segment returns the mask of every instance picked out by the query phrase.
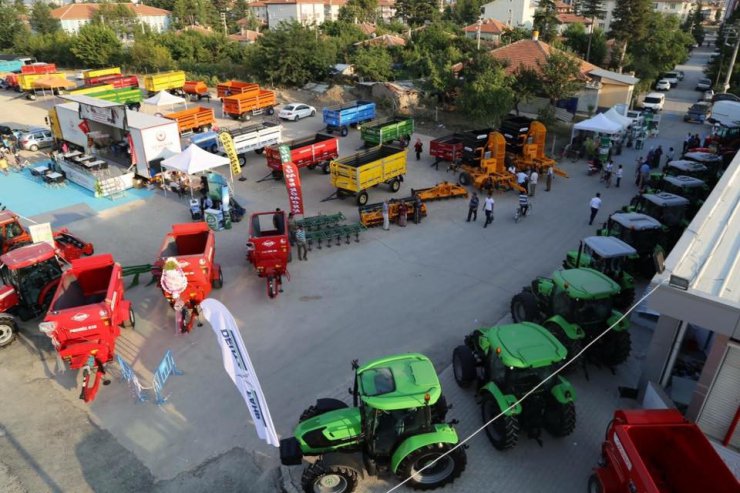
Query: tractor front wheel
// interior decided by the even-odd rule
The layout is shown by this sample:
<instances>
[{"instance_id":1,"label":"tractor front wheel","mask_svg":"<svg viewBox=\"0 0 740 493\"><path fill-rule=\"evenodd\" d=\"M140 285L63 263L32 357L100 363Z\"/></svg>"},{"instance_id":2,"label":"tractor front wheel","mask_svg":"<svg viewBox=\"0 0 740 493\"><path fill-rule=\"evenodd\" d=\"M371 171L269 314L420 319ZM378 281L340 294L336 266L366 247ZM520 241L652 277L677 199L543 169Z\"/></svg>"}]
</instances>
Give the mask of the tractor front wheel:
<instances>
[{"instance_id":1,"label":"tractor front wheel","mask_svg":"<svg viewBox=\"0 0 740 493\"><path fill-rule=\"evenodd\" d=\"M476 376L476 371L475 369L476 363L474 355L470 348L464 345L460 345L455 348L453 352L453 371L455 380L460 387L467 388L472 383Z\"/></svg>"},{"instance_id":2,"label":"tractor front wheel","mask_svg":"<svg viewBox=\"0 0 740 493\"><path fill-rule=\"evenodd\" d=\"M219 289L223 287L223 275L222 270L219 266L218 271L218 275L216 279L213 279L212 283L212 287L216 289Z\"/></svg>"},{"instance_id":3,"label":"tractor front wheel","mask_svg":"<svg viewBox=\"0 0 740 493\"><path fill-rule=\"evenodd\" d=\"M600 348L601 363L611 367L617 366L627 360L631 350L631 337L628 330L618 331L610 330L600 341Z\"/></svg>"},{"instance_id":4,"label":"tractor front wheel","mask_svg":"<svg viewBox=\"0 0 740 493\"><path fill-rule=\"evenodd\" d=\"M306 493L349 493L355 491L358 481L359 473L354 467L344 464L326 464L321 460L319 460L305 468L301 480L302 489Z\"/></svg>"},{"instance_id":5,"label":"tractor front wheel","mask_svg":"<svg viewBox=\"0 0 740 493\"><path fill-rule=\"evenodd\" d=\"M535 295L528 291L522 291L522 292L514 296L511 302L511 312L513 320L517 323L528 321L538 323L540 322L540 316L538 304Z\"/></svg>"},{"instance_id":6,"label":"tractor front wheel","mask_svg":"<svg viewBox=\"0 0 740 493\"><path fill-rule=\"evenodd\" d=\"M556 437L562 437L570 435L574 431L576 423L576 414L574 402L563 404L559 403L551 398L546 407L544 417L544 425L546 430L552 435Z\"/></svg>"},{"instance_id":7,"label":"tractor front wheel","mask_svg":"<svg viewBox=\"0 0 740 493\"><path fill-rule=\"evenodd\" d=\"M422 447L410 453L399 465L397 475L402 479L410 478L406 484L411 488L419 490L431 490L452 483L465 470L467 459L463 446L452 450L453 444L440 443Z\"/></svg>"},{"instance_id":8,"label":"tractor front wheel","mask_svg":"<svg viewBox=\"0 0 740 493\"><path fill-rule=\"evenodd\" d=\"M506 450L512 448L517 444L519 433L519 426L518 419L514 416L503 415L485 427L486 434L494 447L498 450ZM490 395L486 396L481 404L482 418L484 423L488 423L494 418L500 414L500 409L497 403Z\"/></svg>"},{"instance_id":9,"label":"tractor front wheel","mask_svg":"<svg viewBox=\"0 0 740 493\"><path fill-rule=\"evenodd\" d=\"M0 316L0 348L10 345L14 340L16 336L17 329L17 325L15 321L12 317L6 316Z\"/></svg>"},{"instance_id":10,"label":"tractor front wheel","mask_svg":"<svg viewBox=\"0 0 740 493\"><path fill-rule=\"evenodd\" d=\"M596 474L592 474L589 479L588 484L588 493L603 493L604 490L600 480Z\"/></svg>"}]
</instances>

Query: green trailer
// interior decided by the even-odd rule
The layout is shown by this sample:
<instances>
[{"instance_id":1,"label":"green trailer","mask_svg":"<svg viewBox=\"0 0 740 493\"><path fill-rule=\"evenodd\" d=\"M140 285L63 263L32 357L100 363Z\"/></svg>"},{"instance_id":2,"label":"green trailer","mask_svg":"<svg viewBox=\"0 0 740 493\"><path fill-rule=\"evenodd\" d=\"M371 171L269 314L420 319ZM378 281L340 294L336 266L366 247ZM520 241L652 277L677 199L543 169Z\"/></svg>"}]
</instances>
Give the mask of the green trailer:
<instances>
[{"instance_id":1,"label":"green trailer","mask_svg":"<svg viewBox=\"0 0 740 493\"><path fill-rule=\"evenodd\" d=\"M394 141L398 141L407 146L414 131L414 118L396 117L391 118L374 120L366 124L361 127L361 138L366 147L376 146Z\"/></svg>"},{"instance_id":2,"label":"green trailer","mask_svg":"<svg viewBox=\"0 0 740 493\"><path fill-rule=\"evenodd\" d=\"M127 87L125 88L117 88L104 90L100 92L89 93L88 96L98 98L103 100L127 105L131 109L137 110L141 107L142 95L141 90L137 87Z\"/></svg>"}]
</instances>

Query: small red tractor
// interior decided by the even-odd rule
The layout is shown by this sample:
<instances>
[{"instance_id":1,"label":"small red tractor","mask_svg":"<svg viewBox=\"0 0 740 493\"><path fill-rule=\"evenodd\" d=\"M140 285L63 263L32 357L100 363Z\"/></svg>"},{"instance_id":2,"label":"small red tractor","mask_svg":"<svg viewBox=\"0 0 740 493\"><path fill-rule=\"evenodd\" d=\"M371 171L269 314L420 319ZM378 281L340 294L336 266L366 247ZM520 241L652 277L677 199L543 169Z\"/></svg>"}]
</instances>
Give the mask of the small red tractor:
<instances>
[{"instance_id":1,"label":"small red tractor","mask_svg":"<svg viewBox=\"0 0 740 493\"><path fill-rule=\"evenodd\" d=\"M181 333L190 332L196 319L199 315L199 305L210 293L213 288L221 288L223 284L223 274L220 265L215 262L215 235L205 222L198 222L172 225L172 231L166 235L161 247L159 255L152 268L152 274L159 284L165 297L176 312L177 326Z\"/></svg>"},{"instance_id":2,"label":"small red tractor","mask_svg":"<svg viewBox=\"0 0 740 493\"><path fill-rule=\"evenodd\" d=\"M267 293L270 298L275 298L282 289L282 275L289 275L287 271L287 265L291 258L291 249L288 235L285 212L280 210L273 212L261 212L252 214L250 218L249 231L249 239L247 245L247 259L255 268L259 276L267 279Z\"/></svg>"},{"instance_id":3,"label":"small red tractor","mask_svg":"<svg viewBox=\"0 0 740 493\"><path fill-rule=\"evenodd\" d=\"M21 223L18 215L8 210L0 210L0 254L3 254L18 247L32 243L32 238L28 231ZM66 228L63 228L53 232L53 236L58 255L64 260L68 262L84 255L88 256L94 254L94 248L92 244L85 242L70 234Z\"/></svg>"},{"instance_id":4,"label":"small red tractor","mask_svg":"<svg viewBox=\"0 0 740 493\"><path fill-rule=\"evenodd\" d=\"M89 403L95 398L101 381L106 372L105 367L114 357L116 339L120 333L120 327L132 328L136 322L131 302L125 299L122 269L109 253L73 260L70 268L63 273L44 320L38 327L49 337L61 357L72 369L82 369L83 380L80 398Z\"/></svg>"},{"instance_id":5,"label":"small red tractor","mask_svg":"<svg viewBox=\"0 0 740 493\"><path fill-rule=\"evenodd\" d=\"M0 256L0 275L3 284L0 288L0 348L7 346L13 342L18 329L17 319L24 321L38 317L45 313L52 300L57 285L62 274L62 267L53 247L46 243L38 243L20 247Z\"/></svg>"},{"instance_id":6,"label":"small red tractor","mask_svg":"<svg viewBox=\"0 0 740 493\"><path fill-rule=\"evenodd\" d=\"M617 410L607 432L606 439L602 446L602 457L589 482L588 493L680 493L717 492L740 493L740 484L697 425L688 421L675 409L655 410Z\"/></svg>"}]
</instances>

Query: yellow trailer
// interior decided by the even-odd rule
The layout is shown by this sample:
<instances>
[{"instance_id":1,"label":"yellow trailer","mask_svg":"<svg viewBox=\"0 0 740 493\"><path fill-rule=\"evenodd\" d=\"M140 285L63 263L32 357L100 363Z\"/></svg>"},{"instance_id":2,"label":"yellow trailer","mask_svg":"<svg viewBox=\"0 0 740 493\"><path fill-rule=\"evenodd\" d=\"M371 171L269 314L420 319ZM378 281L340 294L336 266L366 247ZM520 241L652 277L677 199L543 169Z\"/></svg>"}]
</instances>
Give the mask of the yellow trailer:
<instances>
[{"instance_id":1,"label":"yellow trailer","mask_svg":"<svg viewBox=\"0 0 740 493\"><path fill-rule=\"evenodd\" d=\"M82 72L83 78L86 80L91 78L112 75L121 75L121 71L120 67L109 67L111 68L97 69L92 69L86 70Z\"/></svg>"},{"instance_id":2,"label":"yellow trailer","mask_svg":"<svg viewBox=\"0 0 740 493\"><path fill-rule=\"evenodd\" d=\"M35 91L34 82L39 79L57 78L66 79L65 75L62 73L34 74L18 74L18 84L21 91L26 92Z\"/></svg>"},{"instance_id":3,"label":"yellow trailer","mask_svg":"<svg viewBox=\"0 0 740 493\"><path fill-rule=\"evenodd\" d=\"M164 90L175 90L182 91L186 80L186 76L184 71L168 71L144 76L144 87L150 94L154 94Z\"/></svg>"},{"instance_id":4,"label":"yellow trailer","mask_svg":"<svg viewBox=\"0 0 740 493\"><path fill-rule=\"evenodd\" d=\"M355 195L358 205L365 205L368 201L368 189L383 183L388 184L392 192L398 191L406 171L406 149L388 145L382 145L348 156L339 158L330 162L330 171L331 183L337 190L334 194L325 200L342 197L346 195Z\"/></svg>"}]
</instances>

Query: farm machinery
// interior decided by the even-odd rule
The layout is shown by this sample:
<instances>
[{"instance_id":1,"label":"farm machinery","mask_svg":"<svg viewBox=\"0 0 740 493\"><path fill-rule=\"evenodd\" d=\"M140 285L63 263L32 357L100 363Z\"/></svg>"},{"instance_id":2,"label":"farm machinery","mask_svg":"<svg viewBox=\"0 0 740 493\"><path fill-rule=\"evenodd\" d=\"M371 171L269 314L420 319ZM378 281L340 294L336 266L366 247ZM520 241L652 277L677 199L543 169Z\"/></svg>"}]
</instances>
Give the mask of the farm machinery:
<instances>
[{"instance_id":1,"label":"farm machinery","mask_svg":"<svg viewBox=\"0 0 740 493\"><path fill-rule=\"evenodd\" d=\"M637 255L637 251L632 247L618 238L610 236L590 236L581 241L578 250L568 252L563 264L564 269L568 269L585 267L593 269L605 274L620 285L620 291L614 298L614 307L621 311L628 309L631 305L635 297L634 278L628 268L631 262Z\"/></svg>"},{"instance_id":2,"label":"farm machinery","mask_svg":"<svg viewBox=\"0 0 740 493\"><path fill-rule=\"evenodd\" d=\"M608 428L601 450L601 456L598 464L589 480L588 493L691 493L699 491L737 493L740 489L737 479L698 426L688 421L676 409L652 409L648 410L616 410Z\"/></svg>"},{"instance_id":3,"label":"farm machinery","mask_svg":"<svg viewBox=\"0 0 740 493\"><path fill-rule=\"evenodd\" d=\"M702 180L697 178L684 175L675 176L667 175L661 178L652 188L645 191L655 193L658 191L667 192L689 199L689 204L687 208L688 219L692 218L698 211L701 207L711 191L710 187Z\"/></svg>"},{"instance_id":4,"label":"farm machinery","mask_svg":"<svg viewBox=\"0 0 740 493\"><path fill-rule=\"evenodd\" d=\"M46 243L38 243L20 247L0 256L0 276L3 284L0 288L0 348L7 346L12 343L18 330L17 319L24 321L38 317L45 313L51 302L57 285L62 274L62 267L53 247Z\"/></svg>"},{"instance_id":5,"label":"farm machinery","mask_svg":"<svg viewBox=\"0 0 740 493\"><path fill-rule=\"evenodd\" d=\"M50 339L62 359L73 369L82 369L83 380L80 398L89 403L95 398L102 379L106 372L105 365L113 359L116 340L120 333L120 327L132 328L136 322L131 302L125 299L121 266L115 262L109 253L71 261L71 267L62 274L45 318L39 327Z\"/></svg>"},{"instance_id":6,"label":"farm machinery","mask_svg":"<svg viewBox=\"0 0 740 493\"><path fill-rule=\"evenodd\" d=\"M476 188L483 190L503 189L508 190L514 189L521 192L525 192L524 188L517 184L516 177L505 169L505 157L506 141L502 134L494 131L490 133L484 146L479 148L480 158L477 166L467 163L460 167L459 183L464 186L472 185Z\"/></svg>"},{"instance_id":7,"label":"farm machinery","mask_svg":"<svg viewBox=\"0 0 740 493\"><path fill-rule=\"evenodd\" d=\"M674 246L689 223L687 213L690 203L688 199L668 192L659 192L652 194L640 194L632 198L629 206L623 208L623 212L636 212L645 214L657 220L667 229L665 241L666 241L666 248L670 249Z\"/></svg>"},{"instance_id":8,"label":"farm machinery","mask_svg":"<svg viewBox=\"0 0 740 493\"><path fill-rule=\"evenodd\" d=\"M369 204L359 207L360 222L365 227L371 227L378 226L383 224L383 218L382 214L383 202ZM389 222L394 223L398 221L400 205L404 204L407 210L407 216L414 216L417 203L414 196L410 196L399 199L392 199L388 201ZM425 203L421 201L420 217L427 217L427 208Z\"/></svg>"},{"instance_id":9,"label":"farm machinery","mask_svg":"<svg viewBox=\"0 0 740 493\"><path fill-rule=\"evenodd\" d=\"M175 311L178 330L182 333L190 332L196 319L199 315L199 305L210 293L213 287L218 289L223 286L223 273L220 265L215 262L215 235L205 222L172 225L172 231L165 236L157 259L152 267L153 276L160 286L165 297Z\"/></svg>"},{"instance_id":10,"label":"farm machinery","mask_svg":"<svg viewBox=\"0 0 740 493\"><path fill-rule=\"evenodd\" d=\"M346 493L354 491L363 475L373 476L383 473L390 473L407 482L408 487L421 490L433 489L452 483L465 469L467 460L464 447L455 447L459 440L455 429L445 421L448 408L435 370L430 360L421 354L410 353L381 358L360 366L355 360L352 365L355 372L354 385L350 390L353 398L352 408L337 399L320 399L302 413L292 437L280 440L280 457L283 465L301 465L303 456L317 456L318 460L305 468L302 477L302 488L307 493L325 492Z\"/></svg>"},{"instance_id":11,"label":"farm machinery","mask_svg":"<svg viewBox=\"0 0 740 493\"><path fill-rule=\"evenodd\" d=\"M608 219L597 232L597 236L613 236L632 246L637 251L636 266L636 271L650 278L655 273L657 258L665 253L664 247L666 230L662 224L654 218L641 213L631 212L618 212L610 215Z\"/></svg>"},{"instance_id":12,"label":"farm machinery","mask_svg":"<svg viewBox=\"0 0 740 493\"><path fill-rule=\"evenodd\" d=\"M457 347L453 352L453 370L456 383L465 388L476 382L477 395L480 399L482 419L486 426L485 431L493 446L500 451L514 447L518 440L520 428L527 430L530 437L539 438L542 427L555 437L567 436L573 432L576 422L575 401L576 395L573 387L563 376L544 381L568 356L566 349L548 330L534 323L526 322L478 329L465 337L465 344ZM543 384L522 403L516 402L539 384ZM487 425L500 413L504 415Z\"/></svg>"},{"instance_id":13,"label":"farm machinery","mask_svg":"<svg viewBox=\"0 0 740 493\"><path fill-rule=\"evenodd\" d=\"M280 210L273 212L262 212L251 214L249 228L249 238L247 244L247 259L254 267L259 277L267 279L267 293L270 298L275 298L282 290L282 276L288 274L287 265L291 259L291 250L288 233L285 212Z\"/></svg>"},{"instance_id":14,"label":"farm machinery","mask_svg":"<svg viewBox=\"0 0 740 493\"><path fill-rule=\"evenodd\" d=\"M548 168L552 168L554 173L563 177L568 177L567 173L557 166L557 162L553 159L546 156L545 151L546 134L547 132L545 125L537 121L532 121L529 125L527 133L521 138L516 145L510 146L515 150L513 162L517 169L522 170L536 170L540 175L544 176Z\"/></svg>"},{"instance_id":15,"label":"farm machinery","mask_svg":"<svg viewBox=\"0 0 740 493\"><path fill-rule=\"evenodd\" d=\"M462 186L444 181L432 187L419 189L411 189L411 195L413 196L417 195L423 202L453 198L468 198L468 191Z\"/></svg>"},{"instance_id":16,"label":"farm machinery","mask_svg":"<svg viewBox=\"0 0 740 493\"><path fill-rule=\"evenodd\" d=\"M0 255L21 246L31 244L33 241L31 235L28 231L22 224L18 215L8 210L0 210ZM69 233L70 232L65 228L52 232L57 252L62 259L69 261L79 258L84 255L91 255L95 252L92 244L83 241Z\"/></svg>"},{"instance_id":17,"label":"farm machinery","mask_svg":"<svg viewBox=\"0 0 740 493\"><path fill-rule=\"evenodd\" d=\"M631 347L631 339L629 331L629 320L613 308L616 299L620 292L620 286L605 274L589 268L578 268L554 271L551 278L539 277L511 299L511 312L513 320L518 323L527 321L539 324L546 328L567 348L569 356L577 354L583 346L591 341L604 331L612 327L596 344L590 356L596 361L612 367L623 363L629 355Z\"/></svg>"}]
</instances>

